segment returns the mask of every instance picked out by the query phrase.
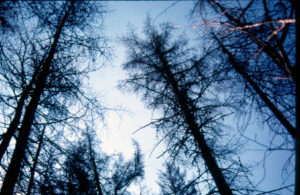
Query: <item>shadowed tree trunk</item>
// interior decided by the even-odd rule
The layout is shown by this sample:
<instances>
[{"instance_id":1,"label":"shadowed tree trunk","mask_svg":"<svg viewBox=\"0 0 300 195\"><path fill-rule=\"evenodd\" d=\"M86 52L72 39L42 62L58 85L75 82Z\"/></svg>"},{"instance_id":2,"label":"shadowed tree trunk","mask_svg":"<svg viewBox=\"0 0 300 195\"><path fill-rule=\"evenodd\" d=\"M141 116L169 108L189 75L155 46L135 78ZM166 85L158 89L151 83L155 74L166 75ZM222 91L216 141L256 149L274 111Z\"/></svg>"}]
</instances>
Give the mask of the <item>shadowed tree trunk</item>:
<instances>
[{"instance_id":1,"label":"shadowed tree trunk","mask_svg":"<svg viewBox=\"0 0 300 195\"><path fill-rule=\"evenodd\" d=\"M8 127L6 132L2 137L2 141L0 147L0 162L1 164L1 160L6 150L7 149L11 139L16 131L17 128L20 123L20 120L22 116L22 112L25 104L26 99L27 100L29 93L32 88L32 85L35 83L36 77L39 71L39 68L37 68L34 73L31 79L31 81L26 87L22 93L20 98L17 104L17 107L16 107L14 116L11 122Z\"/></svg>"},{"instance_id":2,"label":"shadowed tree trunk","mask_svg":"<svg viewBox=\"0 0 300 195\"><path fill-rule=\"evenodd\" d=\"M26 194L29 195L31 194L31 192L34 182L34 177L38 160L42 147L44 139L45 127L43 127L43 129L38 141L38 145L37 150L35 156L33 160L33 164L30 170L30 176L29 183L28 185Z\"/></svg>"},{"instance_id":3,"label":"shadowed tree trunk","mask_svg":"<svg viewBox=\"0 0 300 195\"><path fill-rule=\"evenodd\" d=\"M273 132L277 137L286 136L284 141L296 150L296 166L295 195L300 193L299 185L300 179L299 157L300 153L299 145L299 93L297 87L297 75L298 59L299 52L297 51L299 43L297 36L299 25L297 22L298 16L296 2L291 0L283 1L270 1L264 0L258 1L254 0L242 1L237 0L230 3L224 1L208 0L199 0L196 7L200 11L203 4L207 3L205 9L209 9L209 12L215 12L215 18L202 18L205 23L213 22L220 25L219 30L213 29L212 33L220 35L219 37L214 36L223 52L229 59L227 63L231 64L232 69L243 78L245 86L250 85L251 91L249 97L256 96L258 103L256 107L266 109L267 121L271 121L270 129L276 130ZM275 126L279 123L282 127ZM270 147L270 151L277 151L272 149ZM258 8L262 12L257 12ZM265 78L269 76L269 80Z\"/></svg>"},{"instance_id":4,"label":"shadowed tree trunk","mask_svg":"<svg viewBox=\"0 0 300 195\"><path fill-rule=\"evenodd\" d=\"M296 165L295 167L296 171L295 176L295 190L294 194L296 195L300 194L300 130L299 126L300 120L300 112L299 105L300 107L299 100L300 96L299 95L299 88L296 88L296 136L295 140L296 156ZM299 35L296 35L296 71L299 75L299 52ZM299 14L296 8L296 20L298 20L298 22L296 22L296 32L299 32Z\"/></svg>"},{"instance_id":5,"label":"shadowed tree trunk","mask_svg":"<svg viewBox=\"0 0 300 195\"><path fill-rule=\"evenodd\" d=\"M215 186L221 195L229 195L233 194L231 187L232 183L227 183L225 174L218 163L216 158L222 159L222 154L217 154L217 147L212 144L211 139L218 139L219 134L214 134L213 131L218 131L216 125L218 109L222 103L208 100L209 93L207 88L211 86L211 82L210 71L205 72L202 58L196 59L192 52L192 49L187 49L187 42L184 40L173 40L170 35L171 31L166 24L160 33L148 21L144 30L147 39L141 39L133 32L129 36L124 38L124 42L128 49L129 53L128 60L124 65L124 69L128 70L129 74L129 79L125 80L125 84L131 85L134 90L143 92L145 99L150 106L162 112L162 117L158 119L154 126L159 130L163 131L165 137L168 141L168 151L175 150L175 159L178 154L180 149L192 147L194 149L185 149L189 152L190 150L197 154L195 158L201 156L207 169L204 170L212 177L212 179L215 184L210 190L215 191ZM213 138L207 138L211 135ZM186 154L183 155L191 156Z\"/></svg>"},{"instance_id":6,"label":"shadowed tree trunk","mask_svg":"<svg viewBox=\"0 0 300 195\"><path fill-rule=\"evenodd\" d=\"M172 73L167 64L167 62L162 53L158 50L161 64L162 64L163 69L158 71L161 71L162 75L166 75L166 79L169 84L173 90L174 95L180 106L186 122L188 125L189 129L195 140L195 141L199 148L206 165L212 176L215 182L220 194L224 195L228 195L233 194L229 186L226 182L225 178L214 157L211 150L207 144L203 134L202 134L193 114L190 109L186 98L183 97L188 97L188 95L181 91L180 91L177 83Z\"/></svg>"},{"instance_id":7,"label":"shadowed tree trunk","mask_svg":"<svg viewBox=\"0 0 300 195\"><path fill-rule=\"evenodd\" d=\"M295 84L296 84L296 68L292 66L287 56L287 53L282 49L284 48L278 48L280 49L279 53L276 49L279 49L271 46L268 42L263 40L254 34L250 32L248 28L245 28L241 30L248 35L257 45L261 47L266 54L276 63L279 69L283 70L287 77L291 76ZM240 17L236 17L227 12L227 8L223 7L221 4L214 0L207 0L216 11L222 13L228 20L232 22L238 27L242 27L246 24L242 22L241 23ZM255 1L253 0L249 2L249 7ZM266 1L264 0L265 9L267 9L266 5ZM247 6L243 12L245 12L248 8ZM267 13L268 17L270 16ZM204 0L199 0L202 1Z\"/></svg>"},{"instance_id":8,"label":"shadowed tree trunk","mask_svg":"<svg viewBox=\"0 0 300 195\"><path fill-rule=\"evenodd\" d=\"M225 54L228 55L229 60L232 66L236 71L238 73L250 84L255 91L256 93L263 101L272 112L276 118L277 118L286 129L289 133L295 140L296 137L296 129L284 116L281 111L277 109L277 108L271 101L267 96L260 88L256 82L244 71L242 67L240 67L238 63L235 59L233 55L219 40L215 35L214 37L215 39L219 44Z\"/></svg>"},{"instance_id":9,"label":"shadowed tree trunk","mask_svg":"<svg viewBox=\"0 0 300 195\"><path fill-rule=\"evenodd\" d=\"M94 178L99 195L103 195L99 178L99 174L97 170L97 164L96 166L94 151L92 145L92 141L89 132L87 132L87 138L89 151L89 155L92 165L93 172L94 174Z\"/></svg>"},{"instance_id":10,"label":"shadowed tree trunk","mask_svg":"<svg viewBox=\"0 0 300 195\"><path fill-rule=\"evenodd\" d=\"M31 128L39 102L39 101L44 89L54 55L56 51L56 47L59 39L66 20L68 17L73 6L74 2L72 0L72 3L66 12L60 24L57 28L48 56L45 61L42 65L42 69L40 74L38 76L36 84L30 102L26 108L26 109L18 137L13 155L4 179L0 194L7 195L13 193L14 188L21 166L22 161L25 155L25 151L27 147L28 140L31 130Z\"/></svg>"}]
</instances>

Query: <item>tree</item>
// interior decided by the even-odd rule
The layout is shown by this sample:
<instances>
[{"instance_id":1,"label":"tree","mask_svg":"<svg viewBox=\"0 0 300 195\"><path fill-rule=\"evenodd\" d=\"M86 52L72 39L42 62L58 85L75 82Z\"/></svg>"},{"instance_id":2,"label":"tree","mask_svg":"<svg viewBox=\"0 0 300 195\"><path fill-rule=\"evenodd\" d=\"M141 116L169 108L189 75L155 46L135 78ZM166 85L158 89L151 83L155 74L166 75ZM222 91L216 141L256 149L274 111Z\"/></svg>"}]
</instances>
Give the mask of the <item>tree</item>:
<instances>
[{"instance_id":1,"label":"tree","mask_svg":"<svg viewBox=\"0 0 300 195\"><path fill-rule=\"evenodd\" d=\"M174 165L174 164L169 163L165 163L164 166L165 170L159 173L159 179L158 183L161 189L161 194L166 195L188 195L197 194L196 185L195 180L187 181L186 180L186 172L181 172L180 168L175 166Z\"/></svg>"},{"instance_id":2,"label":"tree","mask_svg":"<svg viewBox=\"0 0 300 195\"><path fill-rule=\"evenodd\" d=\"M144 174L144 169L143 156L140 150L139 146L137 142L134 142L135 150L134 155L132 160L126 161L124 160L123 156L119 153L117 160L113 163L112 167L112 173L109 178L107 182L106 194L115 194L113 195L129 194L127 190L131 183L136 182L139 178L143 178Z\"/></svg>"},{"instance_id":3,"label":"tree","mask_svg":"<svg viewBox=\"0 0 300 195\"><path fill-rule=\"evenodd\" d=\"M213 97L218 97L218 94L214 94L212 77L218 69L209 69L212 62L207 59L214 59L208 54L200 58L195 55L198 51L188 47L187 42L181 37L174 41L171 36L171 30L168 24L163 26L161 32L157 31L148 21L144 30L146 38L142 39L132 32L128 36L124 38L124 42L128 50L128 59L123 68L128 71L129 79L125 80L124 84L131 87L138 92L142 92L144 99L149 107L160 112L162 116L152 123L167 142L167 151L175 158L180 155L189 157L194 156L193 161L198 163L200 155L201 156L207 169L203 170L209 175L216 184L208 187L210 192L215 192L215 186L220 194L232 194L233 192L230 186L234 186L240 175L244 171L234 158L229 156L235 149L231 150L227 147L221 146L223 142L219 139L222 135L221 119L222 119L231 112L222 108L228 108L229 102L221 101ZM235 170L231 169L229 165L237 166ZM232 172L238 172L236 176ZM237 192L240 188L236 187Z\"/></svg>"},{"instance_id":4,"label":"tree","mask_svg":"<svg viewBox=\"0 0 300 195\"><path fill-rule=\"evenodd\" d=\"M9 144L11 139L15 133L18 126L19 126L22 115L33 86L36 82L36 79L41 67L37 62L40 54L37 51L37 45L36 40L31 40L27 33L19 33L20 27L14 30L19 32L13 35L2 35L4 38L1 44L1 81L1 87L3 88L1 96L1 102L3 106L3 115L7 117L3 121L3 127L8 129L2 134L2 138L0 148L0 162ZM9 121L9 124L4 122Z\"/></svg>"},{"instance_id":5,"label":"tree","mask_svg":"<svg viewBox=\"0 0 300 195\"><path fill-rule=\"evenodd\" d=\"M288 1L282 2L268 2L264 0L262 2L250 1L239 6L237 1L232 5L220 4L215 1L211 0L207 3L218 13L226 11L223 17L225 21L214 21L223 26L218 32L214 32L226 47L226 50L220 46L225 55L232 55L237 59L239 70L235 69L232 64L232 69L244 78L246 83L250 85L255 94L259 97L266 107L270 110L272 115L276 118L293 138L295 138L295 95L295 87L296 83L295 72L295 24L295 9L294 4ZM255 16L253 10L259 7L263 10L261 14ZM238 37L241 39L233 39L229 37ZM262 63L268 63L264 67ZM206 18L205 22L210 22ZM225 33L226 29L230 30ZM241 71L245 72L243 75Z\"/></svg>"},{"instance_id":6,"label":"tree","mask_svg":"<svg viewBox=\"0 0 300 195\"><path fill-rule=\"evenodd\" d=\"M235 100L242 102L240 108L244 108L252 104L256 106L257 111L268 124L273 136L282 140L274 146L273 141L267 149L269 151L295 151L294 144L297 140L296 109L296 32L295 17L296 7L294 1L266 1L268 0L256 1L252 0L246 1L240 1L222 2L211 0L199 0L195 6L195 10L203 12L205 10L209 12L210 16L201 15L203 16L197 25L209 26L212 28L206 28L207 37L215 41L216 51L216 56L220 56L223 66L217 65L222 69L225 74L219 76L225 78L227 81L226 85L234 86L227 89L236 93ZM214 25L218 25L216 29Z\"/></svg>"},{"instance_id":7,"label":"tree","mask_svg":"<svg viewBox=\"0 0 300 195\"><path fill-rule=\"evenodd\" d=\"M83 194L117 194L129 194L127 188L134 182L143 177L144 172L143 167L143 156L140 152L138 145L135 143L136 149L132 160L125 161L121 155L113 156L115 155L109 156L101 151L101 149L94 139L96 135L92 138L94 133L91 129L87 129L80 139L74 142L69 144L64 153L58 154L52 150L48 155L48 159L44 161L45 165L41 166L39 173L39 192L42 194L74 194L78 193Z\"/></svg>"},{"instance_id":8,"label":"tree","mask_svg":"<svg viewBox=\"0 0 300 195\"><path fill-rule=\"evenodd\" d=\"M18 100L17 101L17 105L15 109L13 117L8 126L6 131L2 136L2 141L0 147L0 162L2 158L15 132L20 122L22 115L23 110L25 106L26 101L28 98L30 92L31 92L33 84L36 82L36 77L39 71L39 67L37 68L36 68L33 74L29 84L23 84L25 85L22 91ZM5 75L7 74L6 72L14 73L14 71L10 71L12 67L11 67L11 63L7 63L8 67L10 67L10 68L6 69L5 66L6 65L2 66L3 70L3 75L5 79L6 77L9 84L10 85L15 82L14 81L15 78L14 78L10 80L9 76ZM11 96L7 96L7 98L12 98ZM10 87L14 88L18 87L12 86ZM22 75L23 79L25 76L26 75ZM21 80L24 81L22 78Z\"/></svg>"},{"instance_id":9,"label":"tree","mask_svg":"<svg viewBox=\"0 0 300 195\"><path fill-rule=\"evenodd\" d=\"M20 106L20 112L15 109L14 116L19 120L13 120L10 124L16 121L16 124L9 135L10 137L14 135L15 130L19 125L19 131L13 155L4 179L1 192L3 194L12 194L25 153L33 124L35 119L44 119L48 122L55 116L57 120L52 120L52 123L58 123L66 120L70 117L67 105L74 105L74 100L83 101L84 93L80 88L82 84L82 77L94 69L90 64L81 67L77 66L81 58L96 55L103 52L102 48L99 44L100 37L96 36L91 30L91 25L93 21L93 15L102 14L102 10L95 3L67 1L65 2L46 2L42 4L39 2L29 2L27 9L32 16L29 21L22 21L25 28L26 29L30 24L35 31L27 36L31 38L28 45L35 44L31 52L35 52L38 57L28 68L33 67L35 71L25 72L25 83L25 90L27 85L31 93L27 93L27 102L24 113L22 109L25 105ZM19 124L20 117L18 112L23 114L21 122ZM21 88L21 94L24 94L24 88ZM36 75L30 73L37 71ZM18 104L23 101L18 99Z\"/></svg>"},{"instance_id":10,"label":"tree","mask_svg":"<svg viewBox=\"0 0 300 195\"><path fill-rule=\"evenodd\" d=\"M34 181L34 177L36 170L37 165L38 163L38 159L40 155L41 150L43 145L44 140L45 128L45 126L41 132L41 135L39 136L37 149L34 157L32 166L30 170L30 176L29 180L26 194L29 195L31 194L31 192L33 185Z\"/></svg>"},{"instance_id":11,"label":"tree","mask_svg":"<svg viewBox=\"0 0 300 195\"><path fill-rule=\"evenodd\" d=\"M48 150L48 157L44 162L43 168L41 171L39 179L40 180L38 184L39 184L36 191L37 192L44 195L49 194L55 194L57 188L59 189L63 189L62 185L64 185L62 183L58 183L56 182L61 182L57 179L58 177L57 173L59 173L55 165L57 165L57 158L56 154L53 149L49 151Z\"/></svg>"},{"instance_id":12,"label":"tree","mask_svg":"<svg viewBox=\"0 0 300 195\"><path fill-rule=\"evenodd\" d=\"M88 128L86 132L86 137L88 146L88 150L89 160L92 166L92 170L97 190L99 195L103 195L102 188L100 182L100 180L98 168L96 161L96 154L94 150L95 139L92 138L92 133L91 133Z\"/></svg>"},{"instance_id":13,"label":"tree","mask_svg":"<svg viewBox=\"0 0 300 195\"><path fill-rule=\"evenodd\" d=\"M89 159L87 159L85 154L87 154L87 147L85 146L78 145L71 152L67 157L66 161L65 162L65 169L67 188L67 193L70 194L80 193L81 194L96 194L96 187L91 172L91 167L89 167Z\"/></svg>"}]
</instances>

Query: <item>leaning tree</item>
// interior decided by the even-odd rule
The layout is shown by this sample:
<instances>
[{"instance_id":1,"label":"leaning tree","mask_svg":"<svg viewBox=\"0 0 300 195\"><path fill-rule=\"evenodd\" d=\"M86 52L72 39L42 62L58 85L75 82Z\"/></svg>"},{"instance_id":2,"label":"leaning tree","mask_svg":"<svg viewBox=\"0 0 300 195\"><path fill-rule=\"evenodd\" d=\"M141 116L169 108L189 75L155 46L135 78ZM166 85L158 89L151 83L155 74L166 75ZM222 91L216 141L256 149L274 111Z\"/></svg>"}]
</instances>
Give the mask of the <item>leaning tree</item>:
<instances>
[{"instance_id":1,"label":"leaning tree","mask_svg":"<svg viewBox=\"0 0 300 195\"><path fill-rule=\"evenodd\" d=\"M14 187L21 169L23 165L26 154L31 148L32 144L28 145L34 132L34 126L42 126L47 125L47 132L55 130L64 129L62 124L70 123L69 119L76 119L84 113L77 110L76 104L84 104L89 101L83 89L84 84L83 80L89 72L95 70L95 66L93 60L105 52L104 39L95 30L100 30L93 28L93 25L101 26L103 10L102 5L94 2L67 1L63 2L22 2L19 7L20 11L17 16L17 22L14 30L16 35L2 39L1 48L1 82L4 96L1 96L4 107L9 107L3 112L2 119L9 119L4 121L3 126L7 129L3 133L1 145L1 158L9 146L12 137L16 135L16 140L12 156L8 155L10 162L5 174L1 191L1 194L9 194L13 193ZM37 131L44 128L36 128Z\"/></svg>"},{"instance_id":2,"label":"leaning tree","mask_svg":"<svg viewBox=\"0 0 300 195\"><path fill-rule=\"evenodd\" d=\"M295 1L285 0L284 1L278 0L273 1L263 0L250 0L244 1L236 0L230 1L198 0L194 8L195 18L198 24L194 27L201 32L201 38L202 43L207 41L211 44L215 44L215 56L220 59L216 65L224 72L218 76L228 81L222 83L223 87L228 91L235 94L234 98L236 102L241 102L237 114L239 115L251 106L255 109L254 113L261 117L263 122L267 123L271 133L271 137L265 145L266 154L276 151L280 152L285 151L292 155L287 160L290 165L294 166L290 159L294 157L295 150L300 151L295 145L299 138L296 121L297 116L296 111L296 21L296 6ZM283 166L283 170L294 171L294 168L287 169ZM251 139L261 145L257 140ZM247 112L246 117L252 112ZM296 173L298 179L300 174ZM299 159L298 154L295 159ZM297 161L296 166L300 165Z\"/></svg>"},{"instance_id":3,"label":"leaning tree","mask_svg":"<svg viewBox=\"0 0 300 195\"><path fill-rule=\"evenodd\" d=\"M158 112L161 115L151 123L166 142L167 150L173 159L184 157L194 162L194 165L199 165L197 171L199 175L203 175L202 179L206 181L208 192L212 193L229 194L237 193L247 189L237 185L247 183L240 181L246 178L242 176L246 170L232 153L236 152L237 148L233 149L226 141L221 121L230 113L230 107L231 103L226 101L227 97L220 98L214 87L215 78L213 75L218 74L218 68L213 69L214 59L209 51L201 57L197 57L199 51L194 48L190 48L186 40L182 36L175 40L172 36L172 30L169 24L162 25L162 30L158 32L148 20L144 28L145 39L140 38L132 31L128 36L123 39L128 53L128 59L124 65L124 69L128 72L129 78L124 81L124 86L129 86L135 91L143 94L143 98L149 107Z\"/></svg>"}]
</instances>

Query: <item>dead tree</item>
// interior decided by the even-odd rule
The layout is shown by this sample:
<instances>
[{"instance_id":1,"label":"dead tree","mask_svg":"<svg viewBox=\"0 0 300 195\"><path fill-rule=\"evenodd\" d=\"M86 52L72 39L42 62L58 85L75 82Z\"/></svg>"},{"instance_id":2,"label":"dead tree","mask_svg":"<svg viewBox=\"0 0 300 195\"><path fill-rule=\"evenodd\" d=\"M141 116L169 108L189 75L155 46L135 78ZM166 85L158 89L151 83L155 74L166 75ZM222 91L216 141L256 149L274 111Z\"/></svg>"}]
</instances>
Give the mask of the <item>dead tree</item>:
<instances>
[{"instance_id":1,"label":"dead tree","mask_svg":"<svg viewBox=\"0 0 300 195\"><path fill-rule=\"evenodd\" d=\"M244 99L239 108L244 108L252 104L255 105L257 113L264 117L262 121L267 122L273 135L282 140L277 146L270 146L266 149L270 151L284 150L289 151L296 151L296 159L300 159L297 154L300 149L296 148L294 142L298 143L298 127L297 122L299 117L297 109L296 76L296 6L294 1L269 1L265 0L257 1L254 0L244 1L235 0L230 2L231 3L212 0L199 0L196 4L194 11L198 13L205 11L212 13L209 18L204 16L201 19L197 18L198 22L197 27L206 29L206 38L214 40L217 48L216 55L221 56L224 65L219 67L226 73L222 75L235 83L239 84L227 89L232 91L240 89L236 94L236 100ZM296 173L296 180L299 180L299 173ZM234 74L237 79L232 79ZM297 161L296 167L299 165ZM296 172L300 169L296 168Z\"/></svg>"},{"instance_id":2,"label":"dead tree","mask_svg":"<svg viewBox=\"0 0 300 195\"><path fill-rule=\"evenodd\" d=\"M25 87L24 96L29 96L25 107L25 111L22 113L22 108L24 104L20 106L20 111L15 112L16 119L20 120L19 112L23 114L19 125L17 120L12 121L16 121L15 126L19 126L19 133L17 137L15 148L3 182L1 194L12 194L27 148L34 120L47 115L37 112L41 110L47 112L50 117L54 114L59 118L55 122L64 121L63 117L68 118L68 108L60 112L56 112L60 105L67 105L71 98L76 98L80 103L80 97L84 97L83 92L80 88L81 86L81 76L95 69L90 67L80 68L73 63L81 57L102 53L103 49L99 44L99 37L93 36L88 37L79 33L78 28L88 33L89 29L87 27L93 19L90 16L97 14L101 15L101 10L98 10L96 4L85 2L65 1L67 2L48 2L44 3L38 2L28 2L27 11L36 18L37 23L34 27L39 28L38 33L33 35L30 44L36 44L36 52L44 54L39 56L37 74L31 77L25 77L33 80L26 82L30 84ZM7 134L11 137L15 128ZM88 48L88 52L81 52ZM30 90L30 95L28 95L28 90ZM45 35L49 35L46 39Z\"/></svg>"},{"instance_id":3,"label":"dead tree","mask_svg":"<svg viewBox=\"0 0 300 195\"><path fill-rule=\"evenodd\" d=\"M147 39L141 39L132 32L129 36L124 38L124 42L128 49L128 59L123 68L128 71L129 79L125 80L125 85L131 86L135 91L142 92L145 100L150 107L162 113L162 117L153 122L158 132L162 133L168 144L168 151L175 157L185 150L195 153L201 156L220 194L234 194L228 181L230 175L224 174L227 168L221 167L222 152L218 152L217 148L221 148L217 142L221 135L221 127L218 119L224 118L228 111L222 110L222 115L220 109L225 108L227 103L219 101L213 97L213 94L209 94L214 81L213 75L216 70L210 69L209 54L202 58L196 58L193 49L189 49L186 42L183 38L173 41L171 35L171 29L166 25L162 27L162 31L158 32L154 27L147 23L144 31Z\"/></svg>"}]
</instances>

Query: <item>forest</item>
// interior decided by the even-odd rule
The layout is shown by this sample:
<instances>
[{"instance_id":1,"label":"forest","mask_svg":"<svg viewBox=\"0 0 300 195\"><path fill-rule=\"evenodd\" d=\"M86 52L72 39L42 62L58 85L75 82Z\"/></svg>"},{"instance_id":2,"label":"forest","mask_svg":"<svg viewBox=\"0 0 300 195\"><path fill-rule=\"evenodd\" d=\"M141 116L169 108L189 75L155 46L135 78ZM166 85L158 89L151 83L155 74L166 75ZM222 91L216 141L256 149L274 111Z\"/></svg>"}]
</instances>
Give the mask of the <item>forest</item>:
<instances>
[{"instance_id":1,"label":"forest","mask_svg":"<svg viewBox=\"0 0 300 195\"><path fill-rule=\"evenodd\" d=\"M126 29L118 30L123 33L117 39L108 31L111 14L127 8L122 2L73 0L45 1L14 1L0 1L0 195L20 194L117 195L210 195L214 194L227 195L261 195L300 194L300 161L300 151L298 95L296 88L296 28L296 0L199 0L189 1L188 11L183 7L187 1L152 2L157 14L145 13L141 19L139 15L133 16L144 21L142 26L128 25ZM110 77L119 77L114 90L139 98L131 101L124 99L124 105L114 105L113 100L125 98L118 95L105 101L105 91L99 93L95 88L111 85ZM167 19L169 11L177 6L176 14L187 15L191 25L177 25ZM121 141L112 141L104 146L106 135L113 131L110 126L118 126ZM127 133L124 123L117 124L113 116L117 115L121 121L128 113L133 121ZM150 114L134 114L127 110L126 106L138 107L139 101ZM118 65L111 62L123 47L125 56ZM107 152L105 148L117 145L126 150L126 154L119 151ZM105 67L118 66L120 71L105 73ZM150 155L161 162L154 171L148 167L155 165ZM149 150L145 151L152 139L147 132L153 132L155 139ZM147 8L146 1L138 3L145 7L131 10L138 12ZM131 145L129 150L122 141L128 138ZM143 118L148 122L138 124L139 118ZM110 4L118 8L116 12L111 9ZM100 79L94 83L91 77ZM137 134L141 139L130 137ZM124 20L120 14L118 20Z\"/></svg>"}]
</instances>

